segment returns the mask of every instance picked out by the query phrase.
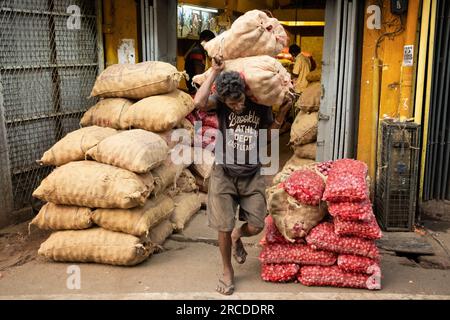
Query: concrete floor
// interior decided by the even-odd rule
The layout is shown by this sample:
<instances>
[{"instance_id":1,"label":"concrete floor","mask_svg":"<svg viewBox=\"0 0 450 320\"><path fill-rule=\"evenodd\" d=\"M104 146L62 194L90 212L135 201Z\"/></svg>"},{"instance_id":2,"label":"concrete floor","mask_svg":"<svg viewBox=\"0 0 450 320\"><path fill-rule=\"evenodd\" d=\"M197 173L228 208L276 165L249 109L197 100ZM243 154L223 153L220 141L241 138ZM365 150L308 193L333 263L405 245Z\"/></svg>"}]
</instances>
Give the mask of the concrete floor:
<instances>
[{"instance_id":1,"label":"concrete floor","mask_svg":"<svg viewBox=\"0 0 450 320\"><path fill-rule=\"evenodd\" d=\"M140 265L133 267L118 267L95 264L78 264L81 271L81 288L77 290L67 289L68 269L73 263L54 263L45 261L35 255L40 245L50 233L37 230L28 235L26 223L10 227L0 231L0 299L240 299L435 299L450 299L450 272L446 270L423 268L420 264L390 252L383 252L382 267L382 290L376 291L319 287L306 287L297 283L277 284L264 282L260 278L260 264L257 258L261 249L258 244L262 234L244 240L249 256L245 265L235 265L236 291L232 297L224 297L214 291L221 269L219 250L215 243L216 235L214 231L208 228L205 210L195 215L182 234L175 235L165 243L163 252L155 255ZM441 224L432 224L439 236L442 243L450 249L450 224L443 228ZM291 154L284 152L281 160L283 164Z\"/></svg>"},{"instance_id":2,"label":"concrete floor","mask_svg":"<svg viewBox=\"0 0 450 320\"><path fill-rule=\"evenodd\" d=\"M81 290L68 290L66 283L68 278L67 269L74 264L45 262L40 258L33 258L23 264L5 269L0 280L0 299L32 299L36 298L47 299L130 299L221 299L225 297L213 292L220 272L220 258L218 248L214 243L190 242L168 240L164 245L165 251L152 257L145 262L135 267L118 267L95 264L77 264L81 271ZM404 265L404 258L387 253L383 254L382 267L383 277L381 291L310 287L306 287L297 283L277 284L264 282L260 278L260 264L257 258L261 249L258 245L261 236L244 239L250 256L244 265L235 265L236 281L236 294L231 298L262 299L440 299L450 299L450 274L449 270L426 269L410 264ZM184 233L176 236L179 240L184 236L190 238L215 239L215 234L206 226L206 211L200 211L189 224Z\"/></svg>"}]
</instances>

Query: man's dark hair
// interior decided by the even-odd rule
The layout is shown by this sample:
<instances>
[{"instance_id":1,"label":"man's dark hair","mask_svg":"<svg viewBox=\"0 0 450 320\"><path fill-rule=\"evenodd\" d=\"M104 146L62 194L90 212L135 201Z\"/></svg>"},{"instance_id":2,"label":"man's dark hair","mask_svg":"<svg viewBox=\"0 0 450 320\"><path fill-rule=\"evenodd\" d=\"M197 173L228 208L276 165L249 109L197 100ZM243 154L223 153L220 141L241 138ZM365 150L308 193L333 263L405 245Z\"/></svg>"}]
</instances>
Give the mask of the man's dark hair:
<instances>
[{"instance_id":1,"label":"man's dark hair","mask_svg":"<svg viewBox=\"0 0 450 320\"><path fill-rule=\"evenodd\" d=\"M292 44L289 48L289 53L293 56L295 57L296 56L301 53L301 48L296 44Z\"/></svg>"},{"instance_id":2,"label":"man's dark hair","mask_svg":"<svg viewBox=\"0 0 450 320\"><path fill-rule=\"evenodd\" d=\"M225 98L238 99L245 93L245 81L241 78L239 73L235 71L227 71L219 74L215 81L217 93L220 98L224 100Z\"/></svg>"},{"instance_id":3,"label":"man's dark hair","mask_svg":"<svg viewBox=\"0 0 450 320\"><path fill-rule=\"evenodd\" d=\"M201 32L199 38L200 41L209 41L215 38L215 34L211 31L209 30L205 30Z\"/></svg>"}]
</instances>

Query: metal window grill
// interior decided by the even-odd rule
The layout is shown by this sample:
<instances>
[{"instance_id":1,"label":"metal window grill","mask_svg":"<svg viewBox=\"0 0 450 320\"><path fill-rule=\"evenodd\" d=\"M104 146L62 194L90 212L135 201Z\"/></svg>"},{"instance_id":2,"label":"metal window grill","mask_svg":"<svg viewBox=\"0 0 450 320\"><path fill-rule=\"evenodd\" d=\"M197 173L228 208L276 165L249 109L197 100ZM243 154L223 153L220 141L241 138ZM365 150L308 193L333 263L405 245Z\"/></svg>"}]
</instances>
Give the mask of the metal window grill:
<instances>
[{"instance_id":1,"label":"metal window grill","mask_svg":"<svg viewBox=\"0 0 450 320\"><path fill-rule=\"evenodd\" d=\"M420 135L420 125L413 123L398 123L390 121L383 121L381 127L381 133L382 137L381 146L381 153L378 165L376 192L375 196L376 212L377 217L382 227L387 231L411 231L413 227L415 215L417 195L418 168Z\"/></svg>"},{"instance_id":2,"label":"metal window grill","mask_svg":"<svg viewBox=\"0 0 450 320\"><path fill-rule=\"evenodd\" d=\"M14 211L29 208L32 204L32 192L52 168L39 167L36 162L46 150L67 133L79 128L79 120L82 114L95 103L95 99L88 98L98 72L96 1L88 0L0 0L0 160L2 168L8 167L10 182L1 181L0 185L11 184ZM77 18L80 24L72 25Z\"/></svg>"}]
</instances>

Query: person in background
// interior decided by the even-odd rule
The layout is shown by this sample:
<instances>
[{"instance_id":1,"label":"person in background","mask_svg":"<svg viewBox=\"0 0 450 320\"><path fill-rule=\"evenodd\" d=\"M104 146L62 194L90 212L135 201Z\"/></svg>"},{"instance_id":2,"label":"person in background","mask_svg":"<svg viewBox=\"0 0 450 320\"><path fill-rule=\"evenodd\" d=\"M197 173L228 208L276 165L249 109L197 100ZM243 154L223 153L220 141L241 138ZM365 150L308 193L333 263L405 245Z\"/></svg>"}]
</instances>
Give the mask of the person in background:
<instances>
[{"instance_id":1,"label":"person in background","mask_svg":"<svg viewBox=\"0 0 450 320\"><path fill-rule=\"evenodd\" d=\"M197 90L192 84L192 78L196 75L204 73L205 71L207 57L207 53L201 44L204 41L209 41L215 37L213 32L209 30L205 30L200 33L199 40L185 55L185 68L190 80L186 81L188 90L191 95L195 94Z\"/></svg>"},{"instance_id":2,"label":"person in background","mask_svg":"<svg viewBox=\"0 0 450 320\"><path fill-rule=\"evenodd\" d=\"M301 93L308 85L308 80L307 82L306 77L315 67L315 62L310 54L301 52L301 48L298 45L294 44L289 47L289 51L295 59L294 67L292 72L294 77L294 88L297 93Z\"/></svg>"}]
</instances>

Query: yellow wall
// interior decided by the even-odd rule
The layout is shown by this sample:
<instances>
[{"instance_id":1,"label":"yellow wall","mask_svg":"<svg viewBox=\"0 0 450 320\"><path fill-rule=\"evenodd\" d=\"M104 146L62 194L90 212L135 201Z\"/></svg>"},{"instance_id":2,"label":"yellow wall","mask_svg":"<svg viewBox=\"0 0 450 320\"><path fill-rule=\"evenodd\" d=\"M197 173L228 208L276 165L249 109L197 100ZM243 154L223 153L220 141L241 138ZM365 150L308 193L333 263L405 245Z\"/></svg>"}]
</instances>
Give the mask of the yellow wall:
<instances>
[{"instance_id":1,"label":"yellow wall","mask_svg":"<svg viewBox=\"0 0 450 320\"><path fill-rule=\"evenodd\" d=\"M367 20L370 14L365 13L363 46L360 109L357 158L369 164L371 178L375 177L375 163L374 158L378 152L379 138L379 132L376 131L376 127L385 116L397 118L399 116L400 88L401 69L403 58L403 47L405 43L405 32L403 31L395 37L385 37L378 49L380 79L379 102L379 106L374 105L373 94L374 82L373 78L375 53L375 49L377 41L384 32L393 32L397 30L399 25L396 17L390 13L390 0L382 0L382 26L381 30L370 30L367 26ZM381 1L375 0L366 0L365 9L370 5L376 5ZM419 0L411 0L410 4L418 5ZM374 119L374 115L378 110L378 124ZM406 17L403 21L403 27L406 28ZM378 146L375 142L374 138L378 138Z\"/></svg>"},{"instance_id":2,"label":"yellow wall","mask_svg":"<svg viewBox=\"0 0 450 320\"><path fill-rule=\"evenodd\" d=\"M311 53L313 57L317 64L317 67L320 68L321 66L322 57L323 53L323 42L324 38L322 37L304 36L302 37L301 38L301 50L304 51Z\"/></svg>"},{"instance_id":3,"label":"yellow wall","mask_svg":"<svg viewBox=\"0 0 450 320\"><path fill-rule=\"evenodd\" d=\"M111 0L103 0L104 39L106 66L118 63L118 49L123 39L134 39L136 62L139 62L138 50L139 46L138 37L137 14L136 1Z\"/></svg>"}]
</instances>

